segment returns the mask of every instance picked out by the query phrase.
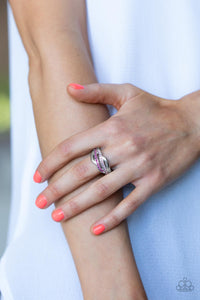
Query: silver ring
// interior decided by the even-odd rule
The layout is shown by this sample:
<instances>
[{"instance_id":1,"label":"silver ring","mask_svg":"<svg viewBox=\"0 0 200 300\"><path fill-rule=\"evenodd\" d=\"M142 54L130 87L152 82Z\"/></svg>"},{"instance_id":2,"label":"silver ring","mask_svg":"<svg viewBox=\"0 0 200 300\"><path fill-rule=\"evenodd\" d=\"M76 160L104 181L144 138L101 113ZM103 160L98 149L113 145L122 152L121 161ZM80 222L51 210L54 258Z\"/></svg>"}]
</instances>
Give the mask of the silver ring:
<instances>
[{"instance_id":1,"label":"silver ring","mask_svg":"<svg viewBox=\"0 0 200 300\"><path fill-rule=\"evenodd\" d=\"M98 147L92 150L90 154L90 160L96 165L98 169L101 173L106 174L110 173L112 171L109 165L109 163L106 157L104 156L103 155L100 148Z\"/></svg>"}]
</instances>

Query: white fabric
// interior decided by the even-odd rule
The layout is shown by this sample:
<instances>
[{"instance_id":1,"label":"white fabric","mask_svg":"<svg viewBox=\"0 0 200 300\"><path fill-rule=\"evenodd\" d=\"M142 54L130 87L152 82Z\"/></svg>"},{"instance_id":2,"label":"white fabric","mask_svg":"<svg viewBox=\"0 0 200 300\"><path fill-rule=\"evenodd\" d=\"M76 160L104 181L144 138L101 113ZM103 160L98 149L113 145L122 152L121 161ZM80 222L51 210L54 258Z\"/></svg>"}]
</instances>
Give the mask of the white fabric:
<instances>
[{"instance_id":1,"label":"white fabric","mask_svg":"<svg viewBox=\"0 0 200 300\"><path fill-rule=\"evenodd\" d=\"M38 194L46 187L46 183L38 185L32 179L35 169L41 160L41 156L37 138L27 80L28 64L27 58L10 11L9 12L10 73L11 108L12 202L9 231L6 249L0 263L0 289L4 300L67 300L79 300L83 299L79 280L71 253L60 224L51 219L52 206L44 210L39 210L34 203ZM96 74L99 82L112 83L131 83L155 95L174 100L188 93L200 89L200 2L196 0L170 0L166 1L154 0L150 1L138 0L87 0L88 26L88 33ZM200 244L200 205L199 201L200 187L200 165L199 160L174 183L151 197L127 219L131 242L138 267L149 300L172 299L200 299L200 258L199 254ZM194 288L191 292L180 292L175 288L184 276L191 281ZM124 187L124 198L131 190L131 185ZM111 115L117 110L109 106Z\"/></svg>"}]
</instances>

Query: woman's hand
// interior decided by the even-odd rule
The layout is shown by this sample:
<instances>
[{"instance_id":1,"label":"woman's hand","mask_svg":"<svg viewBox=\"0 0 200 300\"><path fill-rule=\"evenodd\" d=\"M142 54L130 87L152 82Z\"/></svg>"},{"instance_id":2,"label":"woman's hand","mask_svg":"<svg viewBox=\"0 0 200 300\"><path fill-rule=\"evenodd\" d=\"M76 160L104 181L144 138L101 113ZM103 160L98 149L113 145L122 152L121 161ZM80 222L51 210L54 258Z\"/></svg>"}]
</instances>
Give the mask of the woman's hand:
<instances>
[{"instance_id":1,"label":"woman's hand","mask_svg":"<svg viewBox=\"0 0 200 300\"><path fill-rule=\"evenodd\" d=\"M136 188L108 214L97 221L92 227L95 234L108 231L116 226L133 212L142 203L151 195L172 182L193 164L199 156L199 127L193 116L193 111L188 109L188 98L184 97L177 101L160 98L144 91L130 84L99 84L95 83L82 86L74 84L69 85L67 89L71 96L78 101L108 104L115 106L118 112L102 123L90 129L74 135L60 143L39 165L34 176L35 182L42 182L46 180L57 170L75 158L83 156L80 160L58 179L47 187L36 199L36 205L41 208L45 208L49 206L55 201L74 190L81 185L100 174L99 170L90 160L90 152L96 147L100 147L104 156L108 159L112 172L102 176L85 190L63 204L52 213L52 218L56 221L66 220L80 213L90 207L102 201L128 183L132 183ZM196 92L191 94L191 99L200 94Z\"/></svg>"}]
</instances>

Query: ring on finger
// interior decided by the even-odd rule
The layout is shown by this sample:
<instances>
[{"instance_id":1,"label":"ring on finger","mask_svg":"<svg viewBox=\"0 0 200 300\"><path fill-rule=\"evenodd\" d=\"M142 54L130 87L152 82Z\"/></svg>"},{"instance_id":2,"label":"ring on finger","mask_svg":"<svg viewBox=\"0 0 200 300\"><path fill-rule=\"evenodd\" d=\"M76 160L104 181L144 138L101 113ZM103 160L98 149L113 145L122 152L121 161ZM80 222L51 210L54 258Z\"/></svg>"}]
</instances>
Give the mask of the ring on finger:
<instances>
[{"instance_id":1,"label":"ring on finger","mask_svg":"<svg viewBox=\"0 0 200 300\"><path fill-rule=\"evenodd\" d=\"M97 147L92 150L90 154L90 160L96 165L98 169L101 173L106 174L110 173L112 170L109 165L108 159L103 155L101 150L100 147Z\"/></svg>"}]
</instances>

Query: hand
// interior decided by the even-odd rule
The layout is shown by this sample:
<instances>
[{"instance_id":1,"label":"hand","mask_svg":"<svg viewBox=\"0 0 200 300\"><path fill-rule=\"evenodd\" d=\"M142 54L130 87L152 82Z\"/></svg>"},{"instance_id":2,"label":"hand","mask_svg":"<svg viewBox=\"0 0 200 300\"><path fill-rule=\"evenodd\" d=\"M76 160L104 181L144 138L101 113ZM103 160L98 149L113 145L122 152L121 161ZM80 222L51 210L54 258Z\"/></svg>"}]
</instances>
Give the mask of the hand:
<instances>
[{"instance_id":1,"label":"hand","mask_svg":"<svg viewBox=\"0 0 200 300\"><path fill-rule=\"evenodd\" d=\"M177 101L160 98L144 91L130 84L95 84L87 84L83 87L73 84L67 87L68 92L75 100L91 103L111 104L117 108L118 112L102 123L90 129L74 135L60 143L39 165L34 176L36 182L46 181L53 173L77 157L85 156L42 192L36 200L36 205L41 208L46 208L60 198L74 190L81 185L100 174L99 170L90 160L89 153L96 147L101 147L102 153L109 161L112 172L102 176L83 191L66 202L61 204L61 207L53 211L52 218L56 221L66 220L78 214L92 206L102 201L128 183L134 184L135 189L108 214L96 222L93 227L95 234L108 231L116 226L136 210L136 208L153 194L172 182L193 164L199 156L199 129L193 120L192 113L187 108L186 96Z\"/></svg>"}]
</instances>

